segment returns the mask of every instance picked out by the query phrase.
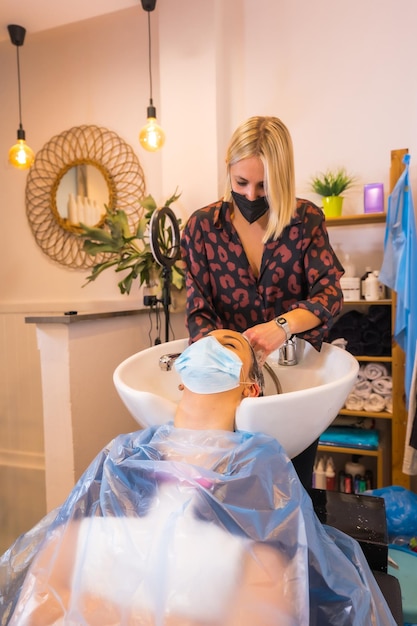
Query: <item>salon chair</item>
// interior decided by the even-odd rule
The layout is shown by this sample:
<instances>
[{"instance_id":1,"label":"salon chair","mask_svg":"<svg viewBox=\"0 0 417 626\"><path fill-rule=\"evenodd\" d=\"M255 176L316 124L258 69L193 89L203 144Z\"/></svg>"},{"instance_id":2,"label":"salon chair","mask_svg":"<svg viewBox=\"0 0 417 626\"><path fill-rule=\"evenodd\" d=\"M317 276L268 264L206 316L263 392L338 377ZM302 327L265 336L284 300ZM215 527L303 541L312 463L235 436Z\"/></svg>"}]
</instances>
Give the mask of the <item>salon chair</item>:
<instances>
[{"instance_id":1,"label":"salon chair","mask_svg":"<svg viewBox=\"0 0 417 626\"><path fill-rule=\"evenodd\" d=\"M396 622L398 626L404 625L400 583L397 578L387 573L388 563L388 534L384 498L360 494L350 494L318 489L310 489L309 493L317 516L322 523L336 528L357 540L361 547L378 584Z\"/></svg>"}]
</instances>

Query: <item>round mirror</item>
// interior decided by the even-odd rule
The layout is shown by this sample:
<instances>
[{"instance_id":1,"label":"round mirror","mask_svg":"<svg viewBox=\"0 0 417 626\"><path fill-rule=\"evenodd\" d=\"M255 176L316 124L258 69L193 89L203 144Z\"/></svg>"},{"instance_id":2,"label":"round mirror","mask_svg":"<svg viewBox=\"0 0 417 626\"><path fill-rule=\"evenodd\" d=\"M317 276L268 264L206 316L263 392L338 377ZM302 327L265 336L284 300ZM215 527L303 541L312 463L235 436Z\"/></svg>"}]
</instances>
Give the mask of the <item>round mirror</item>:
<instances>
[{"instance_id":1,"label":"round mirror","mask_svg":"<svg viewBox=\"0 0 417 626\"><path fill-rule=\"evenodd\" d=\"M143 172L138 159L131 147L112 131L94 126L82 126L72 128L51 139L37 154L28 176L26 188L26 213L37 243L50 258L66 266L84 269L104 260L106 255L89 256L83 249L83 240L80 236L80 222L89 226L100 226L104 224L106 206L110 209L118 208L126 212L130 227L135 230L144 210L140 203L145 194L145 182Z\"/></svg>"},{"instance_id":2,"label":"round mirror","mask_svg":"<svg viewBox=\"0 0 417 626\"><path fill-rule=\"evenodd\" d=\"M58 182L55 199L55 207L59 217L64 221L64 227L73 227L82 223L89 226L97 226L102 223L106 212L106 206L111 205L108 181L96 165L85 162L69 167Z\"/></svg>"}]
</instances>

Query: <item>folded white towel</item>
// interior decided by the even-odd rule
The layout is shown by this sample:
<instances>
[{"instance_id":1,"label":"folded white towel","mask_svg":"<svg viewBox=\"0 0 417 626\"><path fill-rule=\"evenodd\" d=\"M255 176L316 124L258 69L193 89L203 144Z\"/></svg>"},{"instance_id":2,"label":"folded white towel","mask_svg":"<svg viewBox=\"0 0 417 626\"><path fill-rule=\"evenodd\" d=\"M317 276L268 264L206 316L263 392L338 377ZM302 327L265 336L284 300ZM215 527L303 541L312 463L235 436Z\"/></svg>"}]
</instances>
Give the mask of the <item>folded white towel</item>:
<instances>
[{"instance_id":1,"label":"folded white towel","mask_svg":"<svg viewBox=\"0 0 417 626\"><path fill-rule=\"evenodd\" d=\"M364 374L368 380L374 380L381 377L388 375L388 371L386 366L382 363L378 363L370 362L365 365L363 371Z\"/></svg>"},{"instance_id":2,"label":"folded white towel","mask_svg":"<svg viewBox=\"0 0 417 626\"><path fill-rule=\"evenodd\" d=\"M349 410L351 410L358 411L363 410L364 404L364 399L352 391L348 396L345 402L345 408Z\"/></svg>"},{"instance_id":3,"label":"folded white towel","mask_svg":"<svg viewBox=\"0 0 417 626\"><path fill-rule=\"evenodd\" d=\"M367 380L366 376L364 372L364 367L365 366L361 365L358 372L357 381L366 380Z\"/></svg>"},{"instance_id":4,"label":"folded white towel","mask_svg":"<svg viewBox=\"0 0 417 626\"><path fill-rule=\"evenodd\" d=\"M364 399L364 410L371 412L379 412L384 410L386 405L385 399L381 396L372 392L369 397Z\"/></svg>"},{"instance_id":5,"label":"folded white towel","mask_svg":"<svg viewBox=\"0 0 417 626\"><path fill-rule=\"evenodd\" d=\"M348 343L347 340L341 337L339 338L337 338L331 342L331 344L346 350L346 347Z\"/></svg>"},{"instance_id":6,"label":"folded white towel","mask_svg":"<svg viewBox=\"0 0 417 626\"><path fill-rule=\"evenodd\" d=\"M385 398L385 405L386 403L385 409L387 412L392 413L393 411L392 397L389 396Z\"/></svg>"},{"instance_id":7,"label":"folded white towel","mask_svg":"<svg viewBox=\"0 0 417 626\"><path fill-rule=\"evenodd\" d=\"M370 382L364 379L356 383L353 388L353 393L363 398L366 398L370 396L372 392L372 387Z\"/></svg>"},{"instance_id":8,"label":"folded white towel","mask_svg":"<svg viewBox=\"0 0 417 626\"><path fill-rule=\"evenodd\" d=\"M385 397L392 394L392 376L383 376L376 379L371 382L371 387L372 385L373 392L377 393Z\"/></svg>"}]
</instances>

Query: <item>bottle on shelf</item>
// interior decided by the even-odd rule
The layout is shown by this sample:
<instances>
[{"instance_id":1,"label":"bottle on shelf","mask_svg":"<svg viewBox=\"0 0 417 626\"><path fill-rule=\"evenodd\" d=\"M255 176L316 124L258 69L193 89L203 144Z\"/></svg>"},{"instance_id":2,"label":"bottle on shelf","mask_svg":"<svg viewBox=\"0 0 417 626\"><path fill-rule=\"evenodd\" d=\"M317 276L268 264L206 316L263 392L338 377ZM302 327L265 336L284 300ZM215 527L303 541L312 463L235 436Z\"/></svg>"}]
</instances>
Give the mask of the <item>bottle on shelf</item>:
<instances>
[{"instance_id":1,"label":"bottle on shelf","mask_svg":"<svg viewBox=\"0 0 417 626\"><path fill-rule=\"evenodd\" d=\"M365 282L368 277L368 275L372 272L372 268L370 266L366 266L365 271L365 272L361 277L360 283L361 295L362 298L365 298Z\"/></svg>"},{"instance_id":2,"label":"bottle on shelf","mask_svg":"<svg viewBox=\"0 0 417 626\"><path fill-rule=\"evenodd\" d=\"M345 473L353 476L360 475L365 475L365 466L359 462L360 455L352 455L351 461L346 462L345 467Z\"/></svg>"},{"instance_id":3,"label":"bottle on shelf","mask_svg":"<svg viewBox=\"0 0 417 626\"><path fill-rule=\"evenodd\" d=\"M332 457L328 457L330 458L327 460L325 473L326 481L326 490L333 491L337 490L336 489L336 476L335 469Z\"/></svg>"},{"instance_id":4,"label":"bottle on shelf","mask_svg":"<svg viewBox=\"0 0 417 626\"><path fill-rule=\"evenodd\" d=\"M314 470L313 479L315 489L326 489L326 476L323 456L318 461Z\"/></svg>"},{"instance_id":5,"label":"bottle on shelf","mask_svg":"<svg viewBox=\"0 0 417 626\"><path fill-rule=\"evenodd\" d=\"M386 289L384 284L379 281L379 272L378 270L374 270L374 272L373 272L377 279L378 283L378 299L385 299L386 297Z\"/></svg>"},{"instance_id":6,"label":"bottle on shelf","mask_svg":"<svg viewBox=\"0 0 417 626\"><path fill-rule=\"evenodd\" d=\"M371 301L380 300L380 284L378 278L380 272L374 271L370 272L363 284L364 286L364 296L366 300Z\"/></svg>"},{"instance_id":7,"label":"bottle on shelf","mask_svg":"<svg viewBox=\"0 0 417 626\"><path fill-rule=\"evenodd\" d=\"M355 277L356 275L356 271L355 266L352 262L348 253L346 253L344 257L344 259L343 266L345 271L344 276L347 277Z\"/></svg>"},{"instance_id":8,"label":"bottle on shelf","mask_svg":"<svg viewBox=\"0 0 417 626\"><path fill-rule=\"evenodd\" d=\"M372 471L368 469L365 472L365 477L364 475L366 486L366 490L370 490L374 488L373 475Z\"/></svg>"},{"instance_id":9,"label":"bottle on shelf","mask_svg":"<svg viewBox=\"0 0 417 626\"><path fill-rule=\"evenodd\" d=\"M340 281L341 286L343 293L345 301L351 301L360 299L360 278L356 274L356 269L350 258L350 254L345 254L343 264L345 272Z\"/></svg>"},{"instance_id":10,"label":"bottle on shelf","mask_svg":"<svg viewBox=\"0 0 417 626\"><path fill-rule=\"evenodd\" d=\"M344 493L354 493L353 478L351 474L349 473L345 473L344 488Z\"/></svg>"}]
</instances>

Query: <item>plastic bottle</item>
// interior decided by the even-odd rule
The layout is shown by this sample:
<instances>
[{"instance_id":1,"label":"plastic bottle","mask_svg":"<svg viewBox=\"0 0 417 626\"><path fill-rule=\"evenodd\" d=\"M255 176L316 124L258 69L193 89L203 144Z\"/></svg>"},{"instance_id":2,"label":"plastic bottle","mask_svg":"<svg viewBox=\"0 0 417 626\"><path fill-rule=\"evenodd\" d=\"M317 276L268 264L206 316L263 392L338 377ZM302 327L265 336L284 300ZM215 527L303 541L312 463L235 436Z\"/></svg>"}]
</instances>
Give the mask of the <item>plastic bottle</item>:
<instances>
[{"instance_id":1,"label":"plastic bottle","mask_svg":"<svg viewBox=\"0 0 417 626\"><path fill-rule=\"evenodd\" d=\"M367 469L365 472L366 490L370 490L373 489L373 474L371 470Z\"/></svg>"},{"instance_id":2,"label":"plastic bottle","mask_svg":"<svg viewBox=\"0 0 417 626\"><path fill-rule=\"evenodd\" d=\"M326 490L333 491L336 489L336 477L335 470L332 458L330 457L327 462L326 467L325 473L326 481Z\"/></svg>"},{"instance_id":3,"label":"plastic bottle","mask_svg":"<svg viewBox=\"0 0 417 626\"><path fill-rule=\"evenodd\" d=\"M326 489L326 477L323 458L321 457L318 462L315 469L315 479L314 483L316 489Z\"/></svg>"},{"instance_id":4,"label":"plastic bottle","mask_svg":"<svg viewBox=\"0 0 417 626\"><path fill-rule=\"evenodd\" d=\"M365 466L359 462L360 455L352 455L352 460L345 463L345 474L351 474L353 478L355 475L365 476Z\"/></svg>"},{"instance_id":5,"label":"plastic bottle","mask_svg":"<svg viewBox=\"0 0 417 626\"><path fill-rule=\"evenodd\" d=\"M368 276L372 271L372 269L370 266L366 266L365 272L361 277L360 285L361 291L361 297L364 298L365 298L365 282Z\"/></svg>"},{"instance_id":6,"label":"plastic bottle","mask_svg":"<svg viewBox=\"0 0 417 626\"><path fill-rule=\"evenodd\" d=\"M386 295L386 292L385 285L380 282L379 281L379 272L378 270L374 270L374 272L373 272L376 277L378 281L378 299L385 299Z\"/></svg>"},{"instance_id":7,"label":"plastic bottle","mask_svg":"<svg viewBox=\"0 0 417 626\"><path fill-rule=\"evenodd\" d=\"M353 485L353 479L351 474L347 473L345 475L345 485L344 492L347 493L352 493L354 492Z\"/></svg>"},{"instance_id":8,"label":"plastic bottle","mask_svg":"<svg viewBox=\"0 0 417 626\"><path fill-rule=\"evenodd\" d=\"M368 276L364 282L365 290L365 299L368 301L374 301L379 299L380 292L379 289L379 281L377 276L375 272L371 272Z\"/></svg>"},{"instance_id":9,"label":"plastic bottle","mask_svg":"<svg viewBox=\"0 0 417 626\"><path fill-rule=\"evenodd\" d=\"M354 265L351 261L350 256L349 254L345 254L344 263L343 262L344 270L345 270L344 277L355 277L356 273L356 270Z\"/></svg>"},{"instance_id":10,"label":"plastic bottle","mask_svg":"<svg viewBox=\"0 0 417 626\"><path fill-rule=\"evenodd\" d=\"M338 491L344 493L345 491L345 478L346 474L345 474L344 470L340 470L338 474Z\"/></svg>"}]
</instances>

